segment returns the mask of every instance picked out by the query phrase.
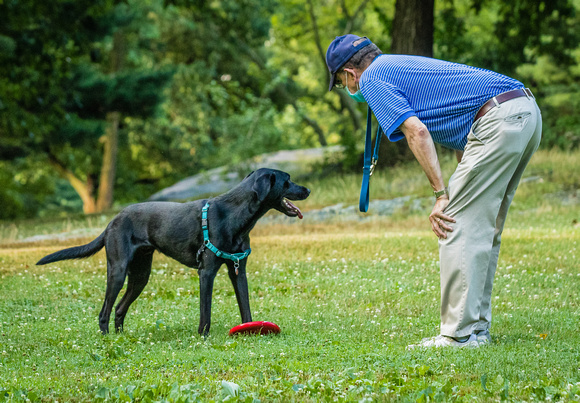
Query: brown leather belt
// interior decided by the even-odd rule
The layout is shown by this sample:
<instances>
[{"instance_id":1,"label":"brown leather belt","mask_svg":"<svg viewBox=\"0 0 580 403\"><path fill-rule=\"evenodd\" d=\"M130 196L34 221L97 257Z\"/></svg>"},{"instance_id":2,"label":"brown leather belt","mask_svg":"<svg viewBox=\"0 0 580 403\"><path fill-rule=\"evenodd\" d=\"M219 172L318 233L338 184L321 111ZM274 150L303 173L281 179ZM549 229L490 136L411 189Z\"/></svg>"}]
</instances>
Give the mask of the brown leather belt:
<instances>
[{"instance_id":1,"label":"brown leather belt","mask_svg":"<svg viewBox=\"0 0 580 403\"><path fill-rule=\"evenodd\" d=\"M518 89L505 92L498 95L490 99L482 105L476 114L474 120L475 121L484 116L488 112L495 107L507 101L515 98L527 96L528 97L534 98L534 97L530 89L526 88L524 89Z\"/></svg>"}]
</instances>

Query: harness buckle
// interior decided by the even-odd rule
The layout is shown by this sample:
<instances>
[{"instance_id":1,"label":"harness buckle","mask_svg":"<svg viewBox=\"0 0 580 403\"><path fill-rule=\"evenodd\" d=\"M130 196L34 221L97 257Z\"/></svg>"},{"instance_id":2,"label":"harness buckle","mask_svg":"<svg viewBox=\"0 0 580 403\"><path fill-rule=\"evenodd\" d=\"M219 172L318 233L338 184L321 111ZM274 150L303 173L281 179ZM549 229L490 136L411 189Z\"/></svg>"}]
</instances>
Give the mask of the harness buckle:
<instances>
[{"instance_id":1,"label":"harness buckle","mask_svg":"<svg viewBox=\"0 0 580 403\"><path fill-rule=\"evenodd\" d=\"M208 222L207 219L208 218L202 218L201 223L202 223L202 227L207 227Z\"/></svg>"},{"instance_id":2,"label":"harness buckle","mask_svg":"<svg viewBox=\"0 0 580 403\"><path fill-rule=\"evenodd\" d=\"M201 256L205 250L206 249L205 242L198 250L196 256L196 260L199 266L201 263Z\"/></svg>"}]
</instances>

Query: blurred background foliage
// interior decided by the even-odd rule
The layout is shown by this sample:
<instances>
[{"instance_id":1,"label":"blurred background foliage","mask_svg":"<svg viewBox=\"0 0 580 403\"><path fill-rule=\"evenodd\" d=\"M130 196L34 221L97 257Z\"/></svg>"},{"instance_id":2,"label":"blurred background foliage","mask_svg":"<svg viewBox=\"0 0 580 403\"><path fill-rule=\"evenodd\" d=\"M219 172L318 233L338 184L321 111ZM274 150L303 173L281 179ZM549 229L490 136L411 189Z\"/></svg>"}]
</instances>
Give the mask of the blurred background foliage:
<instances>
[{"instance_id":1,"label":"blurred background foliage","mask_svg":"<svg viewBox=\"0 0 580 403\"><path fill-rule=\"evenodd\" d=\"M332 173L359 170L364 134L365 105L356 105L343 93L327 92L328 74L324 61L325 49L334 37L350 32L370 37L385 53L397 50L396 7L413 7L412 0L139 0L53 0L0 0L0 219L43 216L83 211L92 212L112 208L99 198L109 186L116 206L139 201L183 178L218 166L238 163L265 152L340 144L346 148L343 157L333 161ZM521 80L535 92L544 116L543 148L577 149L580 143L580 31L580 0L513 0L435 0L432 13L433 27L430 46L433 57L489 68ZM413 157L401 147L383 142L381 168ZM105 167L112 168L113 177L107 186Z\"/></svg>"}]
</instances>

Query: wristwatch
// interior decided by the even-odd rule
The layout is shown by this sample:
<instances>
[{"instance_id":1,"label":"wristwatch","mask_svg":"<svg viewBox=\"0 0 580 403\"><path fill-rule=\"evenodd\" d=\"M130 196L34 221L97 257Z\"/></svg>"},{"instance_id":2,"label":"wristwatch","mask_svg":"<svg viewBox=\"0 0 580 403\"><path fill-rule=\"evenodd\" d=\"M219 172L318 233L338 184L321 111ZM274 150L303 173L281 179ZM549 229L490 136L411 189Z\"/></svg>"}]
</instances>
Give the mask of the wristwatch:
<instances>
[{"instance_id":1,"label":"wristwatch","mask_svg":"<svg viewBox=\"0 0 580 403\"><path fill-rule=\"evenodd\" d=\"M443 188L443 189L438 191L434 191L434 194L436 198L438 198L444 195L448 195L448 191L447 188Z\"/></svg>"}]
</instances>

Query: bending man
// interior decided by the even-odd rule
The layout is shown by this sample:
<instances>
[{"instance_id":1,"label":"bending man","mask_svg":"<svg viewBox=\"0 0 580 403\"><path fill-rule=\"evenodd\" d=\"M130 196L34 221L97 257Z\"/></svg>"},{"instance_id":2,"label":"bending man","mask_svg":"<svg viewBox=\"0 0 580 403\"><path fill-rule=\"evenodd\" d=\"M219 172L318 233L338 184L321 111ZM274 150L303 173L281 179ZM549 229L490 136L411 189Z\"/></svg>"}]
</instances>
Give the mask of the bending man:
<instances>
[{"instance_id":1,"label":"bending man","mask_svg":"<svg viewBox=\"0 0 580 403\"><path fill-rule=\"evenodd\" d=\"M367 102L390 141L397 141L405 137L411 150L425 172L436 197L435 204L429 217L432 229L439 239L441 295L441 323L440 334L408 347L474 347L491 342L491 295L501 242L501 236L508 210L525 167L540 143L542 123L540 111L530 90L517 80L492 71L425 57L384 54L367 38L349 34L335 38L328 48L326 60L331 76L330 87L343 88L358 102ZM456 150L459 163L446 189L434 143Z\"/></svg>"}]
</instances>

